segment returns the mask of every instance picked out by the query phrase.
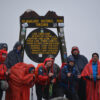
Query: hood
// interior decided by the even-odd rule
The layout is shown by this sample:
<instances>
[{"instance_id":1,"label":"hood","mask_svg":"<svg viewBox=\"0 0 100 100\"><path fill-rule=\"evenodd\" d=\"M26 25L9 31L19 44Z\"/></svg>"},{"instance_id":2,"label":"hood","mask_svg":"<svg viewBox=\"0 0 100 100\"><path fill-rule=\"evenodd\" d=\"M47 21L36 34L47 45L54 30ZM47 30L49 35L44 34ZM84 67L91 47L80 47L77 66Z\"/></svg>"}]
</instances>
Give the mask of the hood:
<instances>
[{"instance_id":1,"label":"hood","mask_svg":"<svg viewBox=\"0 0 100 100\"><path fill-rule=\"evenodd\" d=\"M92 59L88 62L92 64L93 63L93 59ZM96 62L99 63L99 60Z\"/></svg>"},{"instance_id":2,"label":"hood","mask_svg":"<svg viewBox=\"0 0 100 100\"><path fill-rule=\"evenodd\" d=\"M66 63L62 63L61 68L61 69L66 65L68 64Z\"/></svg>"},{"instance_id":3,"label":"hood","mask_svg":"<svg viewBox=\"0 0 100 100\"><path fill-rule=\"evenodd\" d=\"M45 65L47 61L52 60L52 58L46 58L44 61L43 67L46 68ZM53 63L54 63L53 61L51 68L51 72L53 72Z\"/></svg>"},{"instance_id":4,"label":"hood","mask_svg":"<svg viewBox=\"0 0 100 100\"><path fill-rule=\"evenodd\" d=\"M75 60L73 56L71 54L67 59L67 61L68 63L72 61L73 62L75 62Z\"/></svg>"},{"instance_id":5,"label":"hood","mask_svg":"<svg viewBox=\"0 0 100 100\"><path fill-rule=\"evenodd\" d=\"M73 51L75 50L79 51L77 52L80 53L79 48L77 46L73 46L71 52L73 55Z\"/></svg>"},{"instance_id":6,"label":"hood","mask_svg":"<svg viewBox=\"0 0 100 100\"><path fill-rule=\"evenodd\" d=\"M0 43L0 49L6 48L6 52L8 49L8 45L5 43Z\"/></svg>"},{"instance_id":7,"label":"hood","mask_svg":"<svg viewBox=\"0 0 100 100\"><path fill-rule=\"evenodd\" d=\"M6 59L7 55L7 51L3 50L0 50L0 63L4 63L4 62Z\"/></svg>"},{"instance_id":8,"label":"hood","mask_svg":"<svg viewBox=\"0 0 100 100\"><path fill-rule=\"evenodd\" d=\"M19 46L22 46L21 42L18 41L18 43L17 41L13 48L13 50L17 50L18 45ZM22 52L22 49L21 50Z\"/></svg>"}]
</instances>

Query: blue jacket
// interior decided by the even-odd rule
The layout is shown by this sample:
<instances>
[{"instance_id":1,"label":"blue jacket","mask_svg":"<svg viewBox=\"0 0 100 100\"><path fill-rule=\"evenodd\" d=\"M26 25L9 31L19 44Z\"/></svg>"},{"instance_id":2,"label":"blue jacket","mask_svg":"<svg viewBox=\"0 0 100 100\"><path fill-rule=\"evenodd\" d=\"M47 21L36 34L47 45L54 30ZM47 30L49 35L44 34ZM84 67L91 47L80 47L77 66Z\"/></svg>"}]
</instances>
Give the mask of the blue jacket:
<instances>
[{"instance_id":1,"label":"blue jacket","mask_svg":"<svg viewBox=\"0 0 100 100\"><path fill-rule=\"evenodd\" d=\"M74 56L73 56L75 60L75 63L77 66L78 71L79 69L80 75L85 66L88 62L87 58L85 56L78 54L80 55Z\"/></svg>"},{"instance_id":2,"label":"blue jacket","mask_svg":"<svg viewBox=\"0 0 100 100\"><path fill-rule=\"evenodd\" d=\"M95 63L93 62L92 64L93 76L94 81L96 82L96 77L98 72L97 71L97 65L98 67L97 63Z\"/></svg>"},{"instance_id":3,"label":"blue jacket","mask_svg":"<svg viewBox=\"0 0 100 100\"><path fill-rule=\"evenodd\" d=\"M65 88L68 89L74 90L76 85L77 80L77 76L79 72L78 71L76 66L70 67L72 66L66 65L61 69L61 80L60 85ZM71 77L67 77L67 73L71 72L69 73L71 73Z\"/></svg>"}]
</instances>

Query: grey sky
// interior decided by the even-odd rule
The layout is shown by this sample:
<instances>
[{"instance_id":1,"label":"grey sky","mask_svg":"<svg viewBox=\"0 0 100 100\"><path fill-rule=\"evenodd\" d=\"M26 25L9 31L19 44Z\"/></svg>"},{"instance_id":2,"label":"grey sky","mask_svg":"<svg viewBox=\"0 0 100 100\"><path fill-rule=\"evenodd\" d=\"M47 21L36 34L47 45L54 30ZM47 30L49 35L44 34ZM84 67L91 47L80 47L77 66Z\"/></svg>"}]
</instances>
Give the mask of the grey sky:
<instances>
[{"instance_id":1,"label":"grey sky","mask_svg":"<svg viewBox=\"0 0 100 100\"><path fill-rule=\"evenodd\" d=\"M63 16L64 16L65 22L64 21L65 26L64 30L66 42L67 50L69 56L71 49L71 47L75 45L79 47L80 51L80 53L86 55L87 58L90 59L93 52L98 52L100 55L100 45L99 47L100 39L100 0L0 0L0 38L0 42L7 42L9 47L9 52L13 47L13 46L18 39L19 37L20 24L19 23L19 17L25 10L30 9L34 10L35 11L40 15L45 15L48 10L55 11L58 15ZM25 62L36 64L29 60L27 56L25 56ZM59 62L59 58L60 56L59 54L56 58L56 62L61 65L61 62ZM30 33L30 30L28 30L27 35L29 31ZM57 31L55 30L54 30L55 32Z\"/></svg>"},{"instance_id":2,"label":"grey sky","mask_svg":"<svg viewBox=\"0 0 100 100\"><path fill-rule=\"evenodd\" d=\"M65 22L64 21L65 26L64 30L65 34L66 43L68 55L70 55L71 47L75 45L79 47L81 55L82 54L83 54L89 59L91 58L91 54L94 52L98 52L100 55L100 45L99 47L100 39L100 0L0 0L0 42L4 42L8 43L9 49L9 51L12 50L13 46L15 43L19 38L20 25L19 22L19 17L25 10L30 9L34 10L35 11L40 15L45 15L48 10L54 11L60 16L64 16ZM37 64L33 62L25 55L24 61L28 63L31 63L35 65L36 66ZM60 53L56 58L56 63L60 65L61 65L60 58ZM30 30L28 30L27 33L30 32ZM55 30L54 30L55 32L57 31ZM36 97L35 95L34 98ZM35 98L34 100L36 100Z\"/></svg>"}]
</instances>

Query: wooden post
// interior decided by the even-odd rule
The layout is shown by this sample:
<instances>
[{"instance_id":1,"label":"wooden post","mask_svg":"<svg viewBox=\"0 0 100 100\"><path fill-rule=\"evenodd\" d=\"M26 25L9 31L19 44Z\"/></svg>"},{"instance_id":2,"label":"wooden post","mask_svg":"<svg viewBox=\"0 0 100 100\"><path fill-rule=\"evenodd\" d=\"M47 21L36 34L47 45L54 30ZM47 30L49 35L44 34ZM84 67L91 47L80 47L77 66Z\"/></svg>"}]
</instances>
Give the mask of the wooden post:
<instances>
[{"instance_id":1,"label":"wooden post","mask_svg":"<svg viewBox=\"0 0 100 100\"><path fill-rule=\"evenodd\" d=\"M21 25L20 26L20 33L19 40L23 46L23 49L25 45L26 33L26 28L28 25L29 24L25 23ZM22 52L22 56L24 59L24 48Z\"/></svg>"},{"instance_id":2,"label":"wooden post","mask_svg":"<svg viewBox=\"0 0 100 100\"><path fill-rule=\"evenodd\" d=\"M65 40L64 33L64 28L63 27L61 28L60 29L59 25L57 25L58 27L57 28L59 41L60 43L60 51L62 63L66 62L65 63L67 62L67 53Z\"/></svg>"}]
</instances>

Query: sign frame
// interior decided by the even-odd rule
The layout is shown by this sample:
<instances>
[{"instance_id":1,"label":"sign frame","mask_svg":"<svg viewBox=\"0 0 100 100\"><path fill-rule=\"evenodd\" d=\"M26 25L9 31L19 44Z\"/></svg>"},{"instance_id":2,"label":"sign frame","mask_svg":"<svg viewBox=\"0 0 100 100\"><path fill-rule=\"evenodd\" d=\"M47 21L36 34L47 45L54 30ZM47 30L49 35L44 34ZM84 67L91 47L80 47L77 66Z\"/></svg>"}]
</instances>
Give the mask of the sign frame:
<instances>
[{"instance_id":1,"label":"sign frame","mask_svg":"<svg viewBox=\"0 0 100 100\"><path fill-rule=\"evenodd\" d=\"M58 37L60 44L60 51L62 63L66 63L67 61L67 57L65 57L65 55L67 56L66 43L65 44L64 29L64 17L62 16L57 16L57 15L56 13L52 11L48 11L46 15L44 16L39 16L35 11L31 10L28 10L24 12L20 17L20 31L19 40L22 44L24 48L25 45L26 33L27 28L55 28L57 29ZM23 51L23 58L24 56L24 49ZM38 19L37 21L36 23L36 19ZM44 22L46 23L43 23Z\"/></svg>"}]
</instances>

